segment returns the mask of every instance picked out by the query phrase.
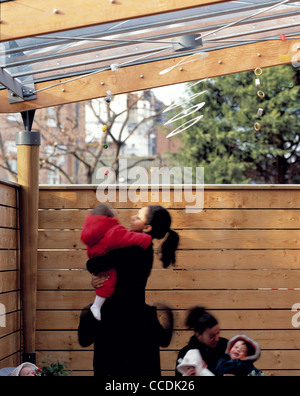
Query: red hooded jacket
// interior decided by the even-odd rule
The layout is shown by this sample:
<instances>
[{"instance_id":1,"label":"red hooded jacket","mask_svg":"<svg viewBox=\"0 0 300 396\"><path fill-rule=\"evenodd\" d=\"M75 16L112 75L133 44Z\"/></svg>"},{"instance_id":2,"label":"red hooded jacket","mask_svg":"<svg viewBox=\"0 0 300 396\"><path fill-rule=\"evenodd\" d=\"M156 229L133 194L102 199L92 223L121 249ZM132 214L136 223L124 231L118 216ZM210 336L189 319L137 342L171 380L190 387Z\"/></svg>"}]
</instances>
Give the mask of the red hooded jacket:
<instances>
[{"instance_id":1,"label":"red hooded jacket","mask_svg":"<svg viewBox=\"0 0 300 396\"><path fill-rule=\"evenodd\" d=\"M118 219L99 215L95 215L89 214L86 218L82 228L81 237L82 242L86 244L88 256L90 258L103 255L109 251L115 249L123 248L131 246L139 246L145 249L149 247L152 239L150 235L143 233L131 232L119 223Z\"/></svg>"}]
</instances>

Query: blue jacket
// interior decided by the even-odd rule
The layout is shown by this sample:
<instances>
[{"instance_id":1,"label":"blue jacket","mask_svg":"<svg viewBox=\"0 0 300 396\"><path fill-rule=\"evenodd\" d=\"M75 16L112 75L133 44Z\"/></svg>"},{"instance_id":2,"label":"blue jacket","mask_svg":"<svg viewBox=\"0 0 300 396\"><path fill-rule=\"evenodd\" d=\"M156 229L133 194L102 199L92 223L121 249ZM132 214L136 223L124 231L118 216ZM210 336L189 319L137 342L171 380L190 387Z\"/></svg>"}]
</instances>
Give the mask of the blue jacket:
<instances>
[{"instance_id":1,"label":"blue jacket","mask_svg":"<svg viewBox=\"0 0 300 396\"><path fill-rule=\"evenodd\" d=\"M253 370L257 374L262 372L255 367L251 361L246 361L238 359L232 360L228 354L226 354L226 356L220 359L217 365L215 374L217 375L215 376L222 376L225 374L232 374L236 376L248 376Z\"/></svg>"}]
</instances>

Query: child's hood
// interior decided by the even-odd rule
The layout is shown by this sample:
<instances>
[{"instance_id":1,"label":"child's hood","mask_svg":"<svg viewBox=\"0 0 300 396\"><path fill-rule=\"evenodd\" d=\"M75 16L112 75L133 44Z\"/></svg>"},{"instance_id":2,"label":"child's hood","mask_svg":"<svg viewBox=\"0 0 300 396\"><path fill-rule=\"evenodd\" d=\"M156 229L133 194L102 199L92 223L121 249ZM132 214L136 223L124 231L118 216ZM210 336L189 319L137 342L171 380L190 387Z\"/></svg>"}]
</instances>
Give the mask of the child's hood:
<instances>
[{"instance_id":1,"label":"child's hood","mask_svg":"<svg viewBox=\"0 0 300 396\"><path fill-rule=\"evenodd\" d=\"M250 337L246 335L242 334L240 334L231 338L228 342L227 346L226 353L229 354L232 347L235 343L236 342L240 340L244 341L250 344L253 348L253 353L245 358L241 359L244 361L249 361L254 362L259 359L261 353L261 349L258 343Z\"/></svg>"},{"instance_id":2,"label":"child's hood","mask_svg":"<svg viewBox=\"0 0 300 396\"><path fill-rule=\"evenodd\" d=\"M96 244L104 237L108 230L115 226L119 224L118 218L113 218L99 215L95 215L89 214L86 218L82 228L81 236L81 240L87 245L92 246Z\"/></svg>"}]
</instances>

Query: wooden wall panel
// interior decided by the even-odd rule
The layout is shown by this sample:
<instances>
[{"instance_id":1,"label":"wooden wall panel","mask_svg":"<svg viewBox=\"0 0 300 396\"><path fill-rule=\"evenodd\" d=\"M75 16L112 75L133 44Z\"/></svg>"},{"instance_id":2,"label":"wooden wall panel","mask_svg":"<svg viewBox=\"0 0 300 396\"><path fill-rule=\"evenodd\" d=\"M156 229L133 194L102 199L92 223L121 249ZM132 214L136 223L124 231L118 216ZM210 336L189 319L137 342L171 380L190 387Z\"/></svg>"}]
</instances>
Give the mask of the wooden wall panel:
<instances>
[{"instance_id":1,"label":"wooden wall panel","mask_svg":"<svg viewBox=\"0 0 300 396\"><path fill-rule=\"evenodd\" d=\"M0 368L11 366L15 366L20 363L21 339L21 324L20 313L21 305L20 301L19 262L19 222L18 218L19 212L18 200L19 190L17 185L0 181Z\"/></svg>"},{"instance_id":2,"label":"wooden wall panel","mask_svg":"<svg viewBox=\"0 0 300 396\"><path fill-rule=\"evenodd\" d=\"M176 202L172 189L170 203L163 199L161 204L170 210L173 221L172 227L179 232L181 239L176 268L162 269L159 260L155 257L153 270L147 285L146 298L149 304L163 302L173 307L175 318L174 335L170 346L161 350L163 375L173 375L178 350L186 344L192 333L186 329L184 324L187 309L195 305L203 305L217 317L220 323L223 336L229 337L242 332L254 337L261 345L263 352L256 365L270 375L300 375L300 331L292 320L296 312L291 309L300 299L300 188L296 186L206 186L204 193L204 209L198 213L189 214L184 210L188 202ZM47 353L54 359L58 358L68 363L74 375L92 375L92 348L82 349L77 342L77 328L81 309L93 301L94 291L90 285L90 276L84 268L87 257L85 247L80 241L80 231L84 220L90 209L99 204L96 193L97 186L44 187L40 189L38 277L37 349L39 359ZM146 202L113 202L114 207L118 209L120 220L125 226L129 226L130 218ZM151 205L153 196L149 191L148 198Z\"/></svg>"}]
</instances>

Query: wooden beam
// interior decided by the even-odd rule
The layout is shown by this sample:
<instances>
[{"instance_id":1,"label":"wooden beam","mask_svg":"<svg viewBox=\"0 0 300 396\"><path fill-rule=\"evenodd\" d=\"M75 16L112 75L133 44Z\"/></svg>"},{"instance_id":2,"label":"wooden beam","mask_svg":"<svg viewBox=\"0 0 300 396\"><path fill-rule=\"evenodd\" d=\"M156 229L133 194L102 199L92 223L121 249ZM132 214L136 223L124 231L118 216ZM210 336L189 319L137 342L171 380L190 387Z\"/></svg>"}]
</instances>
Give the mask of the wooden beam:
<instances>
[{"instance_id":1,"label":"wooden beam","mask_svg":"<svg viewBox=\"0 0 300 396\"><path fill-rule=\"evenodd\" d=\"M58 83L67 82L62 85L47 89L37 93L37 99L18 103L10 104L6 90L0 91L0 113L14 113L31 109L35 109L98 98L106 96L106 91L110 90L114 94L120 94L191 81L252 70L258 67L263 68L291 63L293 61L300 61L300 55L297 49L299 41L297 39L283 41L279 40L269 41L213 51L206 58L184 64L185 57L176 58L123 68L116 72L110 70L105 71L68 82L69 79L64 79L36 84L36 90L43 89ZM161 71L176 64L182 60L182 72L178 66L166 74L160 75Z\"/></svg>"},{"instance_id":2,"label":"wooden beam","mask_svg":"<svg viewBox=\"0 0 300 396\"><path fill-rule=\"evenodd\" d=\"M38 222L39 182L39 144L32 143L28 144L17 144L18 166L18 181L21 186L20 191L20 241L21 263L21 279L22 301L23 327L23 340L24 360L34 362L35 358L35 343L37 291L37 257L38 235ZM23 132L29 134L34 132Z\"/></svg>"},{"instance_id":3,"label":"wooden beam","mask_svg":"<svg viewBox=\"0 0 300 396\"><path fill-rule=\"evenodd\" d=\"M195 7L221 3L230 0L145 0L141 1L133 0L117 0L113 1L107 0L57 0L53 1L45 0L15 0L12 2L6 2L1 4L1 18L0 41L14 40L20 38L79 28L141 17L182 10Z\"/></svg>"}]
</instances>

